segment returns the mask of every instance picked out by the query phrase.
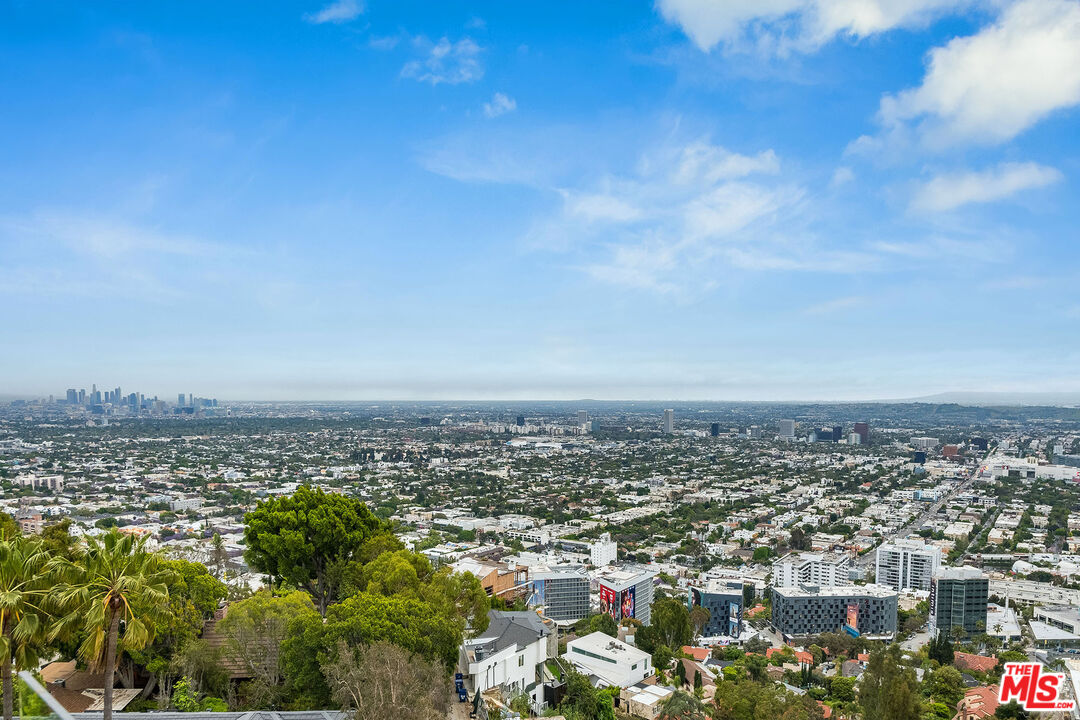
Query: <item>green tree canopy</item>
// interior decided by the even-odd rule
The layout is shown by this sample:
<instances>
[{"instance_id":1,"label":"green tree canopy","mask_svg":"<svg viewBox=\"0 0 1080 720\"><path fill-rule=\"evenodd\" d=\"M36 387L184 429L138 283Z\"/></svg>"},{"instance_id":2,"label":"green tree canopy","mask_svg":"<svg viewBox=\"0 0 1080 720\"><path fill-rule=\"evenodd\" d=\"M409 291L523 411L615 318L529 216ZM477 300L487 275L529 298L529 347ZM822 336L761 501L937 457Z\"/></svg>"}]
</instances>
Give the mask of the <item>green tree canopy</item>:
<instances>
[{"instance_id":1,"label":"green tree canopy","mask_svg":"<svg viewBox=\"0 0 1080 720\"><path fill-rule=\"evenodd\" d=\"M301 485L293 495L265 500L245 516L246 559L253 568L310 593L320 614L325 616L327 609L336 597L331 568L354 559L366 542L376 535L389 533L388 527L372 513L364 503L348 497Z\"/></svg>"}]
</instances>

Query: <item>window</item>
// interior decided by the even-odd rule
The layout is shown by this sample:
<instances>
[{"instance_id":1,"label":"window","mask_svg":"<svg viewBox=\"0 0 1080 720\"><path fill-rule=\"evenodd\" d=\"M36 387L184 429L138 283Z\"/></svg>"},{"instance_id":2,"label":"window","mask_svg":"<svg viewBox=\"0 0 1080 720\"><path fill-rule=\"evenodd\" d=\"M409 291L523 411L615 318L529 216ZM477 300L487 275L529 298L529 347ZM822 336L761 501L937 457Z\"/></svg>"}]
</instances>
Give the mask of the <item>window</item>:
<instances>
[{"instance_id":1,"label":"window","mask_svg":"<svg viewBox=\"0 0 1080 720\"><path fill-rule=\"evenodd\" d=\"M519 659L518 666L521 667L524 665L524 654L523 654L519 656Z\"/></svg>"}]
</instances>

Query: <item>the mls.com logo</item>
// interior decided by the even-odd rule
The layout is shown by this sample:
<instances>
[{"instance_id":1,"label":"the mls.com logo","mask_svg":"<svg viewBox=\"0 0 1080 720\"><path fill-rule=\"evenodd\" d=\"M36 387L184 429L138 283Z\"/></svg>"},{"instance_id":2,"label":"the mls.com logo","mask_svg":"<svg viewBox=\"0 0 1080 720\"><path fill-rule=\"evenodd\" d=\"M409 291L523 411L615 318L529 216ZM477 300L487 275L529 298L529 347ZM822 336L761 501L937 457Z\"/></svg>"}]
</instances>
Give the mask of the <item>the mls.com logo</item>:
<instances>
[{"instance_id":1,"label":"the mls.com logo","mask_svg":"<svg viewBox=\"0 0 1080 720\"><path fill-rule=\"evenodd\" d=\"M1027 711L1074 710L1075 700L1061 698L1065 683L1065 675L1060 673L1043 673L1041 664L1036 662L1006 663L999 691L999 703L1005 704L1015 700Z\"/></svg>"}]
</instances>

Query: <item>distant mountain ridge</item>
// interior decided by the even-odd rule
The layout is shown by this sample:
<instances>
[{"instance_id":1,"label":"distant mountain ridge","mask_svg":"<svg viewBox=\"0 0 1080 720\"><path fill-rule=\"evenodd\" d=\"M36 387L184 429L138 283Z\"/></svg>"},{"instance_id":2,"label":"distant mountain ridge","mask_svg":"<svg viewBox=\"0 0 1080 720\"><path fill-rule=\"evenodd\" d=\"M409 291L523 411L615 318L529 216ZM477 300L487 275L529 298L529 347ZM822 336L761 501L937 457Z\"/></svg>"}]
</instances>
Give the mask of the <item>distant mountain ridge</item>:
<instances>
[{"instance_id":1,"label":"distant mountain ridge","mask_svg":"<svg viewBox=\"0 0 1080 720\"><path fill-rule=\"evenodd\" d=\"M1032 406L1075 407L1080 406L1080 392L1000 392L954 391L901 400L884 401L887 402L952 403L977 406Z\"/></svg>"}]
</instances>

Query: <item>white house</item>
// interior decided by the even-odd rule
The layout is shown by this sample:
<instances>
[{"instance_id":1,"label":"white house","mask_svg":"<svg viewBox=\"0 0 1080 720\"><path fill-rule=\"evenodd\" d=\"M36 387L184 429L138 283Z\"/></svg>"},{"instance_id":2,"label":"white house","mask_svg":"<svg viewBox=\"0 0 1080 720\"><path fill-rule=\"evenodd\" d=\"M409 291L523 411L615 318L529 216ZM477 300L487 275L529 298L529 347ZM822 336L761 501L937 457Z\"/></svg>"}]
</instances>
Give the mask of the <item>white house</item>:
<instances>
[{"instance_id":1,"label":"white house","mask_svg":"<svg viewBox=\"0 0 1080 720\"><path fill-rule=\"evenodd\" d=\"M568 642L566 652L562 657L573 665L583 674L597 677L597 686L616 686L625 688L636 684L653 674L650 654L601 632L595 632Z\"/></svg>"},{"instance_id":2,"label":"white house","mask_svg":"<svg viewBox=\"0 0 1080 720\"><path fill-rule=\"evenodd\" d=\"M528 695L534 710L541 711L543 704L543 666L547 659L557 653L557 643L554 652L551 645L558 642L553 623L546 621L533 611L511 612L492 610L488 612L489 626L480 636L464 641L459 656L459 667L466 677L471 694L493 688L500 688L505 699L509 700L520 694Z\"/></svg>"}]
</instances>

